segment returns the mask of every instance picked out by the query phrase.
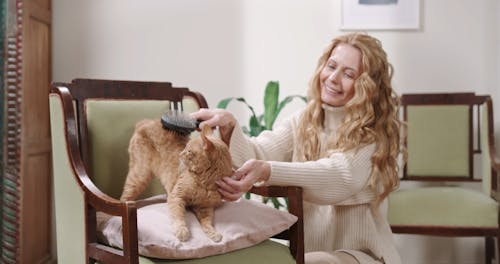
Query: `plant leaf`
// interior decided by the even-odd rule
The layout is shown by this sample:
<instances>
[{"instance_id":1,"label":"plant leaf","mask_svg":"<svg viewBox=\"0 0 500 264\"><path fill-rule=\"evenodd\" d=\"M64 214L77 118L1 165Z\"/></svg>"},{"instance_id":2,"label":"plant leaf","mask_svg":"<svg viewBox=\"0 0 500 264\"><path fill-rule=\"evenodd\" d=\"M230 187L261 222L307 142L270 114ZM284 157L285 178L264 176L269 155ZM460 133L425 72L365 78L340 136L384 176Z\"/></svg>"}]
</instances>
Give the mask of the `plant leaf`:
<instances>
[{"instance_id":1,"label":"plant leaf","mask_svg":"<svg viewBox=\"0 0 500 264\"><path fill-rule=\"evenodd\" d=\"M275 119L276 119L278 105L279 89L279 82L273 81L269 81L266 86L264 98L264 123L265 127L269 130L271 130Z\"/></svg>"},{"instance_id":2,"label":"plant leaf","mask_svg":"<svg viewBox=\"0 0 500 264\"><path fill-rule=\"evenodd\" d=\"M255 116L251 116L249 121L251 136L258 136L260 134L261 130L261 126L258 120Z\"/></svg>"},{"instance_id":3,"label":"plant leaf","mask_svg":"<svg viewBox=\"0 0 500 264\"><path fill-rule=\"evenodd\" d=\"M226 109L228 104L230 104L228 103L234 99L236 98L232 97L228 97L230 98L226 98L218 102L220 103L217 104L217 108L224 109Z\"/></svg>"},{"instance_id":4,"label":"plant leaf","mask_svg":"<svg viewBox=\"0 0 500 264\"><path fill-rule=\"evenodd\" d=\"M270 199L272 202L275 208L278 209L282 206L284 205L280 203L278 199L279 198L273 197L270 198Z\"/></svg>"}]
</instances>

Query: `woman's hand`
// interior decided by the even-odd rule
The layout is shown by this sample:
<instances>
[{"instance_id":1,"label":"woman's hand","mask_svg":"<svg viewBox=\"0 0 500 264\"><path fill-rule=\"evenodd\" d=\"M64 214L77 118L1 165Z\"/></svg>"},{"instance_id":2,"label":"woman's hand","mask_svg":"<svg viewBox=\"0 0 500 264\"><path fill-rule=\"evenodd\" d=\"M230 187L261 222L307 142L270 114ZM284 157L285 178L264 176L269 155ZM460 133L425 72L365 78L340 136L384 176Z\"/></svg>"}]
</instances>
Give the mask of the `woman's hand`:
<instances>
[{"instance_id":1,"label":"woman's hand","mask_svg":"<svg viewBox=\"0 0 500 264\"><path fill-rule=\"evenodd\" d=\"M251 159L246 162L230 177L224 177L223 179L216 182L219 187L218 191L222 195L224 200L229 201L235 201L239 199L242 195L250 190L255 183L260 182L264 182L268 180L270 176L271 169L271 165L266 161Z\"/></svg>"},{"instance_id":2,"label":"woman's hand","mask_svg":"<svg viewBox=\"0 0 500 264\"><path fill-rule=\"evenodd\" d=\"M212 109L202 108L197 111L190 114L190 116L198 120L204 120L200 124L200 128L204 126L219 127L219 131L222 139L228 146L229 144L231 135L236 124L236 119L229 111L221 109Z\"/></svg>"}]
</instances>

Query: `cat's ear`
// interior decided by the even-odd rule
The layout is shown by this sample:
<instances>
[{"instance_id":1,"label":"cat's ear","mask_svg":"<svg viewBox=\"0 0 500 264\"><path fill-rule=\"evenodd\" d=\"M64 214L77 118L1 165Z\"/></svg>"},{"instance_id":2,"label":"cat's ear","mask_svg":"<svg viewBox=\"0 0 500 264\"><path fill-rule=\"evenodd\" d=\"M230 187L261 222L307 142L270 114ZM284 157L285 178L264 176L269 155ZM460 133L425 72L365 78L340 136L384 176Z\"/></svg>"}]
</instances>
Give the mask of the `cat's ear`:
<instances>
[{"instance_id":1,"label":"cat's ear","mask_svg":"<svg viewBox=\"0 0 500 264\"><path fill-rule=\"evenodd\" d=\"M202 127L201 130L201 134L207 136L207 135L211 135L213 134L213 130L210 126L206 125Z\"/></svg>"},{"instance_id":2,"label":"cat's ear","mask_svg":"<svg viewBox=\"0 0 500 264\"><path fill-rule=\"evenodd\" d=\"M203 141L203 148L206 150L210 150L213 148L213 144L208 137L208 136L213 134L212 128L208 126L203 126L201 132L201 137Z\"/></svg>"}]
</instances>

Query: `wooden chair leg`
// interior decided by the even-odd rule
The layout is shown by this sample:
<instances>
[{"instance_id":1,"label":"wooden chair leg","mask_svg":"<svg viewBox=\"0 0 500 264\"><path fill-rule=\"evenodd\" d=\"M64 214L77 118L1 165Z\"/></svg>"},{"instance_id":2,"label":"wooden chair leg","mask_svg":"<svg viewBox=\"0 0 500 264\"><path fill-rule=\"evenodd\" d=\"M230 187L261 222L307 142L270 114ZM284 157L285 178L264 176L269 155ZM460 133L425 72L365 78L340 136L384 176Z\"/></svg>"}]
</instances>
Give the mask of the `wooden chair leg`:
<instances>
[{"instance_id":1,"label":"wooden chair leg","mask_svg":"<svg viewBox=\"0 0 500 264\"><path fill-rule=\"evenodd\" d=\"M495 242L494 238L492 237L485 237L485 263L488 264L492 264L492 260L494 256Z\"/></svg>"}]
</instances>

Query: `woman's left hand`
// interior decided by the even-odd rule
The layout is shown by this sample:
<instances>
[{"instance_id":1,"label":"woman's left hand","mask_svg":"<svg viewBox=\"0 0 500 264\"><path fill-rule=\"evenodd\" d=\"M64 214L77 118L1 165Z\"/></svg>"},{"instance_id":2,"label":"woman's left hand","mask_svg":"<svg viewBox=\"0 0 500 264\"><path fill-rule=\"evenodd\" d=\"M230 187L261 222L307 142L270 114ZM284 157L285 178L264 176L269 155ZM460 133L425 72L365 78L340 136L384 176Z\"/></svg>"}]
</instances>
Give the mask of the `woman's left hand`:
<instances>
[{"instance_id":1,"label":"woman's left hand","mask_svg":"<svg viewBox=\"0 0 500 264\"><path fill-rule=\"evenodd\" d=\"M216 182L219 187L218 191L222 195L224 200L229 201L235 201L239 199L242 195L250 190L255 183L268 180L270 175L271 169L269 162L260 160L251 159L247 161L237 170L234 173L231 177L226 177Z\"/></svg>"}]
</instances>

